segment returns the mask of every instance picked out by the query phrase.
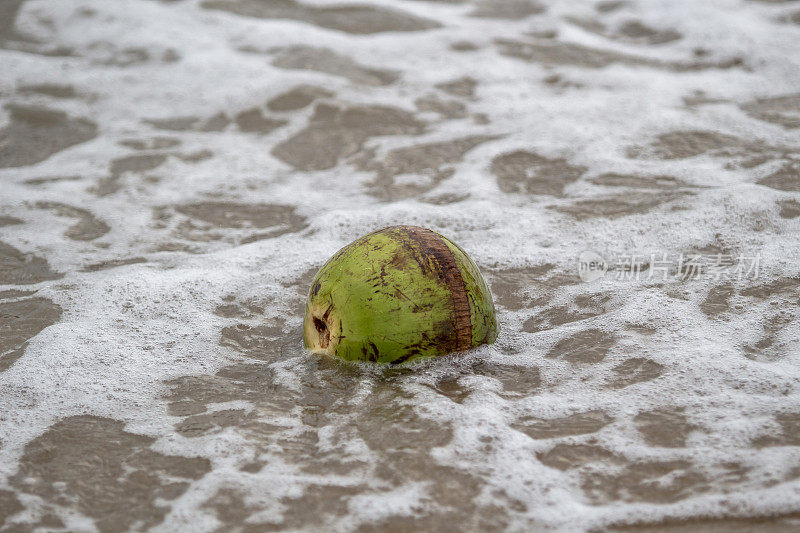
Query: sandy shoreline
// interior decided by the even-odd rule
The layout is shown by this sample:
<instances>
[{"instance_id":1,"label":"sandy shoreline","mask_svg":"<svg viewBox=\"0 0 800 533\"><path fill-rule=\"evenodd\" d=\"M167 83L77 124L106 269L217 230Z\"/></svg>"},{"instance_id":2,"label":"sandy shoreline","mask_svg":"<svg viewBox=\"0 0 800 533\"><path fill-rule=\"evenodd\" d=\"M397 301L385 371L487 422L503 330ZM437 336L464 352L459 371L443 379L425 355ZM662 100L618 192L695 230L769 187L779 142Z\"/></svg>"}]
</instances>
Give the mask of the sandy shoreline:
<instances>
[{"instance_id":1,"label":"sandy shoreline","mask_svg":"<svg viewBox=\"0 0 800 533\"><path fill-rule=\"evenodd\" d=\"M71 1L18 0L0 6L0 368L0 530L18 531L402 531L602 531L791 531L800 525L800 118L800 2L735 1L603 2L504 0L366 0L357 4L285 0ZM373 229L396 224L428 226L462 246L481 268L494 296L501 332L498 342L459 356L398 368L344 365L304 353L300 339L303 304L314 272L340 247ZM579 269L583 256L604 260L602 275L588 279Z\"/></svg>"}]
</instances>

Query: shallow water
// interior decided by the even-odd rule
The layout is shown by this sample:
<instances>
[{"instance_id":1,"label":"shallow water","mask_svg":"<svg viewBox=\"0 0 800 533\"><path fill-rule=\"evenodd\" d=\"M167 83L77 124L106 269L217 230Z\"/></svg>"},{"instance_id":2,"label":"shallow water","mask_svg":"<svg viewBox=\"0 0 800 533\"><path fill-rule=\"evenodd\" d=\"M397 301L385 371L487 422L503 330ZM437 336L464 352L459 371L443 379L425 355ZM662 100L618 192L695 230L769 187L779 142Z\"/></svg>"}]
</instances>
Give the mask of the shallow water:
<instances>
[{"instance_id":1,"label":"shallow water","mask_svg":"<svg viewBox=\"0 0 800 533\"><path fill-rule=\"evenodd\" d=\"M76 1L12 0L0 5L0 424L0 531L452 530L787 531L800 527L800 75L800 1L706 1L363 0L357 3L282 0ZM304 353L299 336L305 296L314 273L333 252L368 231L403 222L430 227L452 238L475 258L493 291L502 333L494 346L409 366L379 368L341 364ZM595 280L578 266L587 250L604 258L606 271Z\"/></svg>"}]
</instances>

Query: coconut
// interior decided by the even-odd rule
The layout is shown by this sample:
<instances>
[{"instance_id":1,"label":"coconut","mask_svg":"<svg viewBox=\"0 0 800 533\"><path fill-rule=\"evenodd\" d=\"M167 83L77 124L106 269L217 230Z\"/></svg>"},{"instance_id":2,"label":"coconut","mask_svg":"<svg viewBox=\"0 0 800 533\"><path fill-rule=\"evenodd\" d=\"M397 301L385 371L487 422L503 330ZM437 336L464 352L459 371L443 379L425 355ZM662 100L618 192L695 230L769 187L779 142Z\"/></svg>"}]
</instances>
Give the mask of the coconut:
<instances>
[{"instance_id":1,"label":"coconut","mask_svg":"<svg viewBox=\"0 0 800 533\"><path fill-rule=\"evenodd\" d=\"M498 329L491 294L476 265L461 248L445 237L431 230L414 226L393 226L365 235L338 251L316 274L308 295L303 329L304 345L313 352L353 361L367 361L396 364L416 359L463 351L496 340Z\"/></svg>"}]
</instances>

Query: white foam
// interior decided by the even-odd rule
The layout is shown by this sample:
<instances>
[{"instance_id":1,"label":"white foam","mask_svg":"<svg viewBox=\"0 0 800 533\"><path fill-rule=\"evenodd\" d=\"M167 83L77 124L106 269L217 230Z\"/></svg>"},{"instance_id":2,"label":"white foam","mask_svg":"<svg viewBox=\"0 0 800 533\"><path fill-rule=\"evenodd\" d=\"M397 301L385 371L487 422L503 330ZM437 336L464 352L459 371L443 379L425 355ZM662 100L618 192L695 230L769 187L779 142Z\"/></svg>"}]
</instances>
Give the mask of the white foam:
<instances>
[{"instance_id":1,"label":"white foam","mask_svg":"<svg viewBox=\"0 0 800 533\"><path fill-rule=\"evenodd\" d=\"M196 0L173 3L84 1L96 15L83 19L74 4L31 0L25 4L16 29L76 50L76 57L48 57L2 49L1 99L41 104L96 121L101 135L32 166L2 169L2 214L22 218L26 224L2 227L4 242L46 258L65 278L41 284L40 293L65 309L62 319L33 338L23 357L0 375L0 487L15 473L25 445L62 417L88 413L126 421L128 430L153 435L162 453L209 456L214 468L175 502L160 529L211 530L220 524L202 505L222 488L236 487L259 511L251 520L279 520L285 508L280 499L300 496L311 483L350 486L363 482L372 490L347 499L348 516L329 525L344 530L392 516L415 516L437 502L423 482L385 488L370 469L380 460L358 436L337 434L350 419L319 429L320 449L363 458L366 466L350 475L308 474L274 447L262 450L235 428L193 440L174 434L175 417L165 417L164 381L189 374L207 375L241 358L234 350L219 346L220 329L233 323L213 313L225 296L257 301L271 319L293 312L296 298L287 285L356 237L387 224L408 223L436 228L462 246L483 267L513 268L553 263L559 272L576 273L578 255L587 248L611 255L681 253L722 240L745 255L761 254L763 282L799 274L800 236L796 221L779 218L774 203L793 194L754 184L783 164L777 160L755 168L732 167L752 154L662 160L626 157L629 147L647 147L661 133L708 129L795 154L800 146L800 132L748 116L738 104L797 91L799 26L776 21L784 9L753 2L675 0L635 4L603 18L611 28L634 16L657 28L672 27L684 38L652 48L616 42L568 23L564 16L594 16L593 2L556 1L542 14L520 22L469 17L472 6L384 0L364 2L395 7L440 21L445 27L427 32L353 36L287 20L262 20L202 9ZM780 478L800 457L797 447L752 448L752 439L780 432L773 415L797 409L800 382L796 296L778 301L789 310L789 324L775 336L787 353L775 361L746 359L743 348L758 342L775 305L746 299L744 308L710 318L699 308L714 283L704 279L686 284L605 280L557 289L548 304L569 305L577 294L607 292L614 298L606 314L536 333L523 333L520 326L539 309L501 310L502 338L466 359L420 363L402 386L412 394L416 414L453 429L453 441L429 452L437 462L474 474L484 486L479 501L509 505L497 492L524 503L524 510L506 509L513 531L534 525L566 530L598 529L613 523L695 516L751 516L791 512L800 508L799 481ZM141 121L178 116L208 117L251 109L299 83L325 85L344 103L395 106L413 112L415 98L441 93L433 85L466 76L478 80L475 99L464 99L471 113L485 113L492 122L478 126L468 119L431 123L424 134L369 139L379 155L394 148L476 134L502 136L473 149L455 166L456 174L428 194L470 192L469 199L450 205L429 205L414 199L380 204L359 185L371 177L348 166L302 174L270 155L270 147L305 127L311 108L286 116L289 125L265 136L242 133L232 126L222 133L159 131ZM553 439L532 439L511 426L522 416L554 418L598 408L615 420L595 433L562 439L571 443L595 442L632 462L702 458L702 466L738 462L750 468L747 482L668 503L592 502L582 489L579 473L546 467L535 456L552 448ZM187 241L178 236L180 215L159 228L153 209L198 201L286 204L308 219L308 230L237 246L245 232L225 231L223 240ZM600 69L530 63L497 54L495 38L526 39L524 31L553 27L564 41L665 62L690 61L695 47L713 48L709 61L741 55L747 68L677 71L616 63ZM579 222L551 208L611 193L585 180L607 172L674 176L702 189L646 214ZM503 193L488 169L495 155L521 149L587 167L587 174L565 189L566 198ZM265 51L296 44L326 47L365 66L400 71L400 82L382 87L365 87L325 73L277 69ZM209 148L214 157L194 165L174 156L148 174L161 179L150 184L133 172L120 177L121 191L99 198L88 190L109 173L110 160L136 153L117 142L158 135L179 138L182 144L168 151L183 154ZM639 411L679 407L696 427L683 449L647 446L632 420ZM559 340L591 326L618 335L618 343L601 364L581 365L544 357ZM464 370L473 360L540 368L542 389L519 397L503 397L501 381ZM29 207L40 201L64 202L89 210L112 228L93 244L64 238L69 219ZM615 390L604 387L620 360L642 356L666 367L660 378ZM298 349L270 366L278 385L298 392L311 360ZM74 85L81 99L9 96L17 85L46 82ZM146 48L151 59L128 69L99 64L127 48ZM455 376L471 393L459 404L430 389L442 376ZM89 263L142 256L148 261L99 272L80 272ZM304 430L297 410L269 419L288 433ZM360 391L351 398L354 416L376 377L365 369ZM689 109L681 99L698 91L722 101ZM80 176L36 188L23 183L27 178ZM580 87L555 88L541 81L555 72ZM268 463L257 475L240 471L241 464L259 457ZM466 38L481 47L475 52L452 52L449 44ZM653 325L655 333L646 336L626 329L628 323ZM63 515L69 528L88 529L85 517ZM179 241L196 253L158 250ZM159 59L170 48L181 60L167 65ZM399 183L425 183L422 176L403 176ZM286 331L297 329L300 317L288 316ZM217 406L253 409L247 401ZM243 45L265 53L238 53Z\"/></svg>"}]
</instances>

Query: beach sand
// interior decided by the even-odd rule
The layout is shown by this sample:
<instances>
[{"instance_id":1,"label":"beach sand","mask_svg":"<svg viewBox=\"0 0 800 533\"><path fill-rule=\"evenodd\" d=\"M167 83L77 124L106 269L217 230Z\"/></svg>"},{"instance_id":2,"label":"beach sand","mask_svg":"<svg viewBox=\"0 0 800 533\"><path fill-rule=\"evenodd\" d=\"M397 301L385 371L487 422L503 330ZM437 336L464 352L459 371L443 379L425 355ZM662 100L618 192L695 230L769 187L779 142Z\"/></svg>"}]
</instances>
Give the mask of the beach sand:
<instances>
[{"instance_id":1,"label":"beach sand","mask_svg":"<svg viewBox=\"0 0 800 533\"><path fill-rule=\"evenodd\" d=\"M0 531L788 531L800 525L800 1L359 0L355 3L283 0L5 0L0 12ZM304 352L300 332L306 295L316 270L337 250L363 234L394 223L427 226L453 239L476 260L493 292L501 333L495 345L396 368L345 364ZM604 269L589 273L587 257Z\"/></svg>"}]
</instances>

